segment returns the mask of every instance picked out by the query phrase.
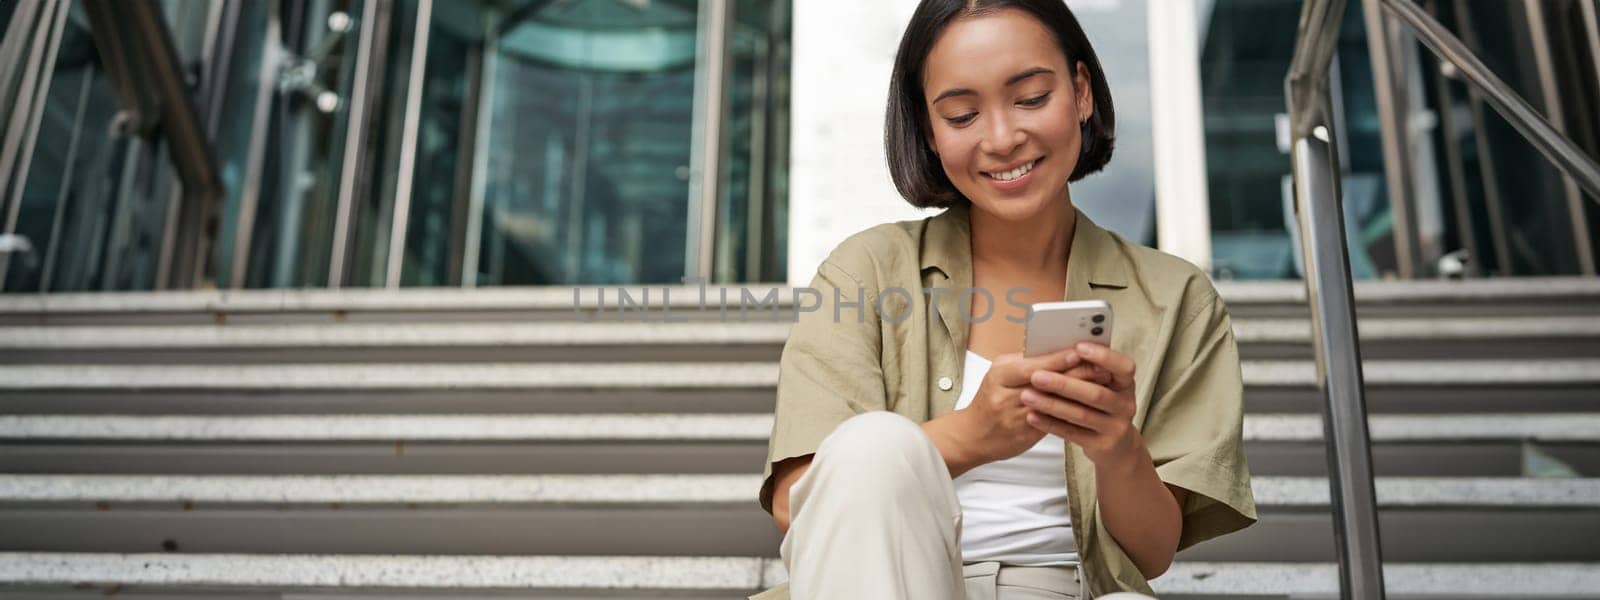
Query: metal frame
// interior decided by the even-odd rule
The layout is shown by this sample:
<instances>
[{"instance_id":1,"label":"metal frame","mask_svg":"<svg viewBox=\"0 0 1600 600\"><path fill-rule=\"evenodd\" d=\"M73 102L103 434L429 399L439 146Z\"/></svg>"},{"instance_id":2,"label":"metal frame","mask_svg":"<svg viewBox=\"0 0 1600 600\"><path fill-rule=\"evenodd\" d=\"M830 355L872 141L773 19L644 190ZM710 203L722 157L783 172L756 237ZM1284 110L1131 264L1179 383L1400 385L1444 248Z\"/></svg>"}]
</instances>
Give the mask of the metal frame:
<instances>
[{"instance_id":1,"label":"metal frame","mask_svg":"<svg viewBox=\"0 0 1600 600\"><path fill-rule=\"evenodd\" d=\"M476 288L482 247L483 217L486 205L490 137L492 133L492 107L499 67L499 35L486 35L480 63L480 87L477 91L477 105L474 111L476 119L473 141L474 145L467 213L463 225L464 229L460 285L465 288ZM491 12L486 16L485 30L492 32L500 32L501 20L497 13Z\"/></svg>"},{"instance_id":2,"label":"metal frame","mask_svg":"<svg viewBox=\"0 0 1600 600\"><path fill-rule=\"evenodd\" d=\"M714 265L716 227L722 188L720 175L723 144L722 127L726 110L726 95L724 89L728 58L729 23L733 20L732 0L703 0L699 5L700 10L698 30L705 36L701 45L704 50L696 66L694 114L692 131L699 133L692 139L690 192L685 266L686 274L685 281L711 281Z\"/></svg>"},{"instance_id":3,"label":"metal frame","mask_svg":"<svg viewBox=\"0 0 1600 600\"><path fill-rule=\"evenodd\" d=\"M1335 143L1329 87L1329 70L1345 6L1344 0L1308 0L1303 7L1295 52L1285 85L1291 124L1294 188L1307 289L1314 329L1314 345L1319 386L1322 390L1324 423L1336 549L1340 560L1341 598L1384 599L1381 549L1354 300L1336 156L1330 149ZM1388 78L1392 75L1375 67L1375 77ZM1374 65L1385 62L1381 55L1374 55Z\"/></svg>"},{"instance_id":4,"label":"metal frame","mask_svg":"<svg viewBox=\"0 0 1600 600\"><path fill-rule=\"evenodd\" d=\"M759 281L762 266L761 262L766 202L766 190L768 171L766 164L769 110L770 106L769 63L772 45L765 36L757 40L758 53L752 62L753 70L752 77L750 139L750 159L749 179L747 183L746 237L744 279L748 281ZM779 9L769 5L768 21L774 19L770 13Z\"/></svg>"},{"instance_id":5,"label":"metal frame","mask_svg":"<svg viewBox=\"0 0 1600 600\"><path fill-rule=\"evenodd\" d=\"M1494 158L1495 149L1489 140L1482 93L1468 84L1467 88L1469 108L1472 116L1475 144L1478 154L1486 211L1489 221L1491 247L1495 255L1500 275L1514 275L1516 271L1511 255L1499 186L1497 167ZM1475 52L1480 48L1475 27L1465 0L1454 0L1454 10L1457 22L1457 29L1462 32L1462 41L1468 50Z\"/></svg>"},{"instance_id":6,"label":"metal frame","mask_svg":"<svg viewBox=\"0 0 1600 600\"><path fill-rule=\"evenodd\" d=\"M376 107L380 104L390 29L395 12L392 0L377 0L375 12L364 16L362 39L363 48L358 48L358 65L361 61L360 52L368 53L365 68L358 67L351 107L352 115L347 123L346 142L336 209L334 234L331 242L328 284L330 288L342 288L350 277L348 265L353 265L359 214L357 208L361 199L369 194L375 156L379 154L371 145L373 122L383 114ZM363 115L358 120L355 115L357 110Z\"/></svg>"},{"instance_id":7,"label":"metal frame","mask_svg":"<svg viewBox=\"0 0 1600 600\"><path fill-rule=\"evenodd\" d=\"M1438 89L1440 123L1452 204L1456 225L1459 231L1461 246L1475 253L1478 247L1466 184L1464 159L1459 145L1455 143L1455 134L1459 127L1454 112L1455 100L1450 81L1441 69L1433 69L1433 84ZM1474 277L1480 273L1478 261L1474 258L1465 262L1465 276ZM1433 7L1434 0L1429 0L1429 9Z\"/></svg>"},{"instance_id":8,"label":"metal frame","mask_svg":"<svg viewBox=\"0 0 1600 600\"><path fill-rule=\"evenodd\" d=\"M241 17L241 0L224 0L214 12L218 18L216 30L208 33L206 50L207 64L202 82L199 106L204 115L206 135L214 141L220 130L223 119L224 94L235 54Z\"/></svg>"},{"instance_id":9,"label":"metal frame","mask_svg":"<svg viewBox=\"0 0 1600 600\"><path fill-rule=\"evenodd\" d=\"M1386 186L1393 226L1398 276L1402 279L1414 279L1419 273L1420 248L1417 240L1412 188L1412 167L1409 149L1409 128L1405 118L1407 104L1405 84L1397 74L1397 30L1383 16L1380 0L1361 0L1374 81L1374 91L1379 115Z\"/></svg>"},{"instance_id":10,"label":"metal frame","mask_svg":"<svg viewBox=\"0 0 1600 600\"><path fill-rule=\"evenodd\" d=\"M107 236L96 242L102 256L99 271L99 289L113 289L116 276L120 273L123 254L119 249L126 245L127 224L131 219L130 210L113 210L108 215ZM141 182L141 173L149 164L147 155L154 155L158 150L158 144L148 138L138 137L129 140L120 176L117 193L113 197L117 206L130 204L136 196L135 190Z\"/></svg>"},{"instance_id":11,"label":"metal frame","mask_svg":"<svg viewBox=\"0 0 1600 600\"><path fill-rule=\"evenodd\" d=\"M386 269L385 288L398 289L402 273L404 248L413 188L416 158L415 153L420 124L421 95L424 81L428 44L431 33L431 17L433 0L419 0L416 29L413 44L406 101L397 180Z\"/></svg>"},{"instance_id":12,"label":"metal frame","mask_svg":"<svg viewBox=\"0 0 1600 600\"><path fill-rule=\"evenodd\" d=\"M774 6L768 31L775 41L769 47L767 74L768 84L768 138L766 142L769 153L767 161L777 160L782 165L790 165L791 149L792 84L787 76L793 59L792 25L794 2L776 2ZM786 238L786 232L780 233L776 216L781 208L786 213L788 205L788 184L790 177L786 168L781 179L769 170L763 188L769 195L763 199L763 210L772 209L763 219L763 235L760 253L761 270L753 280L784 279L788 275L777 261L777 257L787 249L781 250L776 241ZM781 191L774 187L774 183L782 181L785 186ZM785 77L771 78L773 73L781 73Z\"/></svg>"},{"instance_id":13,"label":"metal frame","mask_svg":"<svg viewBox=\"0 0 1600 600\"><path fill-rule=\"evenodd\" d=\"M121 7L104 0L89 0L83 4L93 32L93 41L102 60L108 81L116 97L119 109L111 126L120 135L148 135L158 123L158 100L140 80L139 57L132 52L134 42L129 36Z\"/></svg>"},{"instance_id":14,"label":"metal frame","mask_svg":"<svg viewBox=\"0 0 1600 600\"><path fill-rule=\"evenodd\" d=\"M1585 36L1591 55L1591 65L1595 70L1596 82L1600 85L1600 0L1579 0L1580 12L1583 21Z\"/></svg>"},{"instance_id":15,"label":"metal frame","mask_svg":"<svg viewBox=\"0 0 1600 600\"><path fill-rule=\"evenodd\" d=\"M201 221L184 223L182 195L186 192L181 185L175 187L170 199L168 220L162 238L155 289L170 289L195 286L216 280L211 252L215 244L215 228L222 209L215 205L209 207ZM224 0L212 8L208 16L209 26L203 43L202 54L205 60L195 106L201 119L205 139L213 148L222 122L223 95L233 59L240 12L240 0ZM177 264L179 248L177 239L194 239L195 245L183 248L195 274L187 283L172 274L183 267ZM198 235L179 231L182 225L195 226L204 229ZM219 188L216 200L220 200L223 193Z\"/></svg>"},{"instance_id":16,"label":"metal frame","mask_svg":"<svg viewBox=\"0 0 1600 600\"><path fill-rule=\"evenodd\" d=\"M355 194L365 155L371 92L368 86L370 72L373 68L373 56L381 10L387 19L387 5L380 7L380 0L364 0L352 87L339 186L337 196L327 284L331 288L342 287L345 275L344 268L350 252Z\"/></svg>"},{"instance_id":17,"label":"metal frame","mask_svg":"<svg viewBox=\"0 0 1600 600\"><path fill-rule=\"evenodd\" d=\"M1451 63L1469 84L1483 94L1485 99L1536 149L1554 163L1559 170L1573 178L1575 184L1600 200L1600 166L1503 82L1453 35L1418 6L1405 1L1377 0L1382 2L1386 12L1407 25L1422 43L1441 59Z\"/></svg>"},{"instance_id":18,"label":"metal frame","mask_svg":"<svg viewBox=\"0 0 1600 600\"><path fill-rule=\"evenodd\" d=\"M207 16L207 29L202 46L203 65L196 105L207 142L214 147L221 121L221 97L227 78L227 67L231 65L238 26L239 0L224 0L212 6ZM172 289L179 286L173 275L183 205L182 200L184 191L181 186L175 186L170 195L167 222L161 239L155 289ZM198 236L197 247L184 248L195 263L194 269L199 272L192 283L198 285L203 281L215 282L210 252L214 244L213 235L209 233ZM198 224L209 230L220 216L221 207L212 207L204 223Z\"/></svg>"},{"instance_id":19,"label":"metal frame","mask_svg":"<svg viewBox=\"0 0 1600 600\"><path fill-rule=\"evenodd\" d=\"M63 224L67 200L73 187L78 148L89 95L94 77L93 71L88 71L81 84L65 161L63 176L52 219L51 232L46 248L41 275L39 291L43 293L50 291L54 280L54 267L61 244L60 234ZM158 281L162 280L158 274Z\"/></svg>"},{"instance_id":20,"label":"metal frame","mask_svg":"<svg viewBox=\"0 0 1600 600\"><path fill-rule=\"evenodd\" d=\"M0 39L0 106L2 114L13 114L10 105L13 98L19 97L13 91L20 83L19 79L25 72L22 58L33 37L34 24L38 21L38 10L47 4L44 2L24 2L17 5L8 24L8 28ZM10 181L6 178L0 178L0 181ZM0 132L9 131L1 128Z\"/></svg>"},{"instance_id":21,"label":"metal frame","mask_svg":"<svg viewBox=\"0 0 1600 600\"><path fill-rule=\"evenodd\" d=\"M6 207L4 223L0 235L11 236L15 234L43 111L48 95L56 57L69 8L65 0L46 0L49 2L39 15L37 23L49 25L34 32L33 45L22 84L18 90L19 106L15 106L6 132L4 154L0 161L0 196L9 198ZM7 279L12 252L0 253L0 291ZM27 104L21 102L25 97Z\"/></svg>"},{"instance_id":22,"label":"metal frame","mask_svg":"<svg viewBox=\"0 0 1600 600\"><path fill-rule=\"evenodd\" d=\"M1330 148L1336 141L1327 125L1331 117L1328 72L1345 2L1341 0L1307 0L1302 11L1295 54L1285 83L1291 118L1297 217L1299 221L1312 318L1319 383L1325 399L1324 414L1343 598L1384 598L1381 550L1374 494L1355 309L1345 237L1337 168ZM1392 199L1396 188L1406 189L1408 172L1389 160L1407 160L1398 141L1404 138L1404 123L1394 117L1396 97L1401 94L1390 47L1398 25L1403 25L1438 57L1454 66L1472 88L1481 93L1512 125L1576 184L1600 197L1600 167L1493 74L1453 35L1411 0L1364 0L1363 8L1369 35L1381 109L1387 102L1385 154Z\"/></svg>"},{"instance_id":23,"label":"metal frame","mask_svg":"<svg viewBox=\"0 0 1600 600\"><path fill-rule=\"evenodd\" d=\"M442 285L463 286L466 242L468 235L467 221L473 209L473 194L478 177L474 170L479 150L478 136L486 134L480 126L483 120L478 113L486 107L481 97L487 87L483 77L488 43L484 42L468 48L466 54L466 82L464 96L458 122L459 138L456 149L456 166L453 179L447 259Z\"/></svg>"},{"instance_id":24,"label":"metal frame","mask_svg":"<svg viewBox=\"0 0 1600 600\"><path fill-rule=\"evenodd\" d=\"M215 206L222 189L208 134L202 127L189 93L175 47L157 3L110 0L85 0L83 4L95 29L96 46L106 66L108 79L135 83L131 97L123 97L119 85L119 104L142 112L122 119L123 132L138 132L149 117L158 118L171 160L182 182L183 193L173 245L177 248L207 248L214 229ZM197 253L174 252L170 268L159 268L170 280L156 283L157 287L193 287L204 274L207 261ZM155 100L155 107L142 106L147 93Z\"/></svg>"},{"instance_id":25,"label":"metal frame","mask_svg":"<svg viewBox=\"0 0 1600 600\"><path fill-rule=\"evenodd\" d=\"M567 212L566 233L566 251L562 258L564 262L564 270L569 280L577 280L580 274L583 243L587 234L584 217L588 202L587 189L593 108L594 81L590 75L580 72L577 76L578 86L572 156L569 177L568 201L565 206Z\"/></svg>"},{"instance_id":26,"label":"metal frame","mask_svg":"<svg viewBox=\"0 0 1600 600\"><path fill-rule=\"evenodd\" d=\"M1524 0L1535 62L1546 116L1556 132L1566 136L1565 111L1561 100L1562 92L1557 86L1554 59L1551 53L1547 20L1542 4L1548 0ZM1592 276L1596 274L1596 269L1582 194L1573 178L1562 172L1561 182L1562 192L1566 200L1573 237L1573 244L1579 270L1582 274Z\"/></svg>"},{"instance_id":27,"label":"metal frame","mask_svg":"<svg viewBox=\"0 0 1600 600\"><path fill-rule=\"evenodd\" d=\"M7 33L13 34L17 47L27 47L21 51L25 57L15 92L15 100L8 108L8 118L4 130L3 146L0 146L0 207L3 211L5 221L0 223L0 233L8 234L13 231L11 198L17 172L16 164L24 153L23 145L27 135L33 107L39 86L40 65L49 37L43 34L50 29L41 25L50 21L60 0L45 0L40 3L26 6L39 9L28 16L34 17L31 22L22 21L21 15L14 16ZM14 66L7 64L7 78L13 78ZM4 270L0 267L0 283L4 282Z\"/></svg>"},{"instance_id":28,"label":"metal frame","mask_svg":"<svg viewBox=\"0 0 1600 600\"><path fill-rule=\"evenodd\" d=\"M255 221L260 199L261 181L264 176L266 148L271 134L266 130L270 123L278 64L283 42L280 0L269 0L261 58L257 74L258 85L251 123L251 141L248 152L234 233L234 244L227 286L235 290L243 288L247 275Z\"/></svg>"}]
</instances>

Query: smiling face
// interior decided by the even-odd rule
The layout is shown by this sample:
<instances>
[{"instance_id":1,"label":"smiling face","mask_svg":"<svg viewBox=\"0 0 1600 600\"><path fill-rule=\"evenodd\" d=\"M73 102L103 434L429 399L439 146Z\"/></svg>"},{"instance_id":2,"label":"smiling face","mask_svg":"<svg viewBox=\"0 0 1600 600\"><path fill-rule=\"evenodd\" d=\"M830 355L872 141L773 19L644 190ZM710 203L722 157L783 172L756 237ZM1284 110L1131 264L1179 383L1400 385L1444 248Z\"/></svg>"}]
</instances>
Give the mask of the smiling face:
<instances>
[{"instance_id":1,"label":"smiling face","mask_svg":"<svg viewBox=\"0 0 1600 600\"><path fill-rule=\"evenodd\" d=\"M1012 222L1041 217L1055 203L1068 201L1067 183L1077 164L1082 143L1080 125L1091 113L1093 101L1088 72L1081 62L1071 68L1049 29L1028 13L1010 8L955 20L941 33L928 55L923 72L931 144L948 179L977 209Z\"/></svg>"}]
</instances>

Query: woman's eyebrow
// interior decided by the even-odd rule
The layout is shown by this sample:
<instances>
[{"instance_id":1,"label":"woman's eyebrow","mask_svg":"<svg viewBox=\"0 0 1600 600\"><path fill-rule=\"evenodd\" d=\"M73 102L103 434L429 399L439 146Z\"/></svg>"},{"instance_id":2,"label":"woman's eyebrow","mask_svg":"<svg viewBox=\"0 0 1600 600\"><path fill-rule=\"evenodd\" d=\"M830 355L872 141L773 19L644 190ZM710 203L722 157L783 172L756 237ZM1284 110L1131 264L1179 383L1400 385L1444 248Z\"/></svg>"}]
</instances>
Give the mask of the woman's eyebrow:
<instances>
[{"instance_id":1,"label":"woman's eyebrow","mask_svg":"<svg viewBox=\"0 0 1600 600\"><path fill-rule=\"evenodd\" d=\"M1019 72L1009 77L1004 85L1008 87L1035 76L1042 75L1053 75L1055 71L1044 67L1033 67ZM976 95L975 91L969 88L952 88L941 93L932 100L929 104L935 104L946 98L965 95Z\"/></svg>"},{"instance_id":2,"label":"woman's eyebrow","mask_svg":"<svg viewBox=\"0 0 1600 600\"><path fill-rule=\"evenodd\" d=\"M1042 67L1034 67L1022 71L1008 78L1005 85L1010 86L1029 78L1039 75L1053 75L1054 71L1048 68Z\"/></svg>"}]
</instances>

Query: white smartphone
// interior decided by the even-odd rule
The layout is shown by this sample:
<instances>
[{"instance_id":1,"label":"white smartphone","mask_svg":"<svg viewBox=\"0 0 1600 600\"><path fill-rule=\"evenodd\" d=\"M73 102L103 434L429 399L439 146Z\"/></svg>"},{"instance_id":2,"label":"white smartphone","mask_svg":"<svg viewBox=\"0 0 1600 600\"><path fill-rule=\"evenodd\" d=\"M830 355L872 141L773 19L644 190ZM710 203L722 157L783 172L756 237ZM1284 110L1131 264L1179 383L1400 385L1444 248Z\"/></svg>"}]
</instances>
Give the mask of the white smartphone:
<instances>
[{"instance_id":1,"label":"white smartphone","mask_svg":"<svg viewBox=\"0 0 1600 600\"><path fill-rule=\"evenodd\" d=\"M1025 326L1024 339L1024 356L1033 356L1046 354L1071 347L1085 341L1098 343L1110 347L1112 337L1112 311L1109 304L1100 300L1035 303Z\"/></svg>"}]
</instances>

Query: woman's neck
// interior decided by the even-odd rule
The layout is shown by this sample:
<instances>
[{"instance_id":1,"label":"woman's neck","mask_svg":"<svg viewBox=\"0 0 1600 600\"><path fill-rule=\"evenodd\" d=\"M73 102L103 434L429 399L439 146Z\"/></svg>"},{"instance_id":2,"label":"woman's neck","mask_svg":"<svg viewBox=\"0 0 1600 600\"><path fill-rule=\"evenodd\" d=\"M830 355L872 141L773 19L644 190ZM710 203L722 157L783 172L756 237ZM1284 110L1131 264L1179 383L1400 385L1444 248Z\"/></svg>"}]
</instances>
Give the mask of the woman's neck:
<instances>
[{"instance_id":1,"label":"woman's neck","mask_svg":"<svg viewBox=\"0 0 1600 600\"><path fill-rule=\"evenodd\" d=\"M1069 199L1052 204L1050 209L1036 218L1022 221L1004 221L974 207L970 211L971 248L974 264L984 264L1015 273L1050 273L1064 271L1075 231L1077 214Z\"/></svg>"}]
</instances>

